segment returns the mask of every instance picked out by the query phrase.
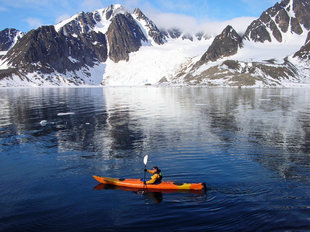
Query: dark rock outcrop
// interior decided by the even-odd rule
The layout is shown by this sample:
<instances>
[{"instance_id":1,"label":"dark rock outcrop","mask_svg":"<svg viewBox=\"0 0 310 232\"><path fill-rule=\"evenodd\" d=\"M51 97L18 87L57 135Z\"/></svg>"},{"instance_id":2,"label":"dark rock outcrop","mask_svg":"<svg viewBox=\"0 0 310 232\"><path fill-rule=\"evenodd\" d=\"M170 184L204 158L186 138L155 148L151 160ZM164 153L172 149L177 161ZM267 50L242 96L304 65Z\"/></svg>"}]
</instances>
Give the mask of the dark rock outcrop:
<instances>
[{"instance_id":1,"label":"dark rock outcrop","mask_svg":"<svg viewBox=\"0 0 310 232\"><path fill-rule=\"evenodd\" d=\"M185 84L190 86L195 85L212 86L238 86L238 87L259 85L268 86L282 86L282 80L292 80L297 79L298 73L295 66L291 64L288 60L285 60L283 64L274 65L271 60L270 63L260 62L245 62L233 60L226 60L221 63L206 69L201 72L197 72L197 70L192 70L189 72L182 73L178 73L179 77L172 79L172 83L177 83L178 78L182 78Z\"/></svg>"},{"instance_id":2,"label":"dark rock outcrop","mask_svg":"<svg viewBox=\"0 0 310 232\"><path fill-rule=\"evenodd\" d=\"M6 61L12 68L16 68L24 73L38 72L47 74L56 71L60 73L65 73L69 71L75 72L83 67L92 66L99 62L105 62L108 56L115 62L122 60L128 60L130 52L135 52L142 46L141 41L147 41L146 37L130 13L123 13L123 7L112 5L100 13L97 11L86 13L82 12L66 24L56 30L54 26L44 26L29 32L15 44L15 45L2 59ZM102 16L112 21L105 35L94 31L96 24L102 20ZM150 35L159 43L163 43L162 35L154 24L149 20L149 25L151 25L153 30L150 30ZM12 37L19 32L7 29L3 33L5 38ZM12 42L4 39L2 45L3 50L10 48ZM136 10L136 13L145 20L147 20L146 16L140 11ZM109 55L107 48L107 38L109 38Z\"/></svg>"},{"instance_id":3,"label":"dark rock outcrop","mask_svg":"<svg viewBox=\"0 0 310 232\"><path fill-rule=\"evenodd\" d=\"M136 8L133 13L135 14L138 20L143 20L144 22L145 20L146 26L148 29L148 34L154 41L155 42L160 45L165 43L166 41L164 34L160 31L154 23L149 18L145 16L139 8Z\"/></svg>"},{"instance_id":4,"label":"dark rock outcrop","mask_svg":"<svg viewBox=\"0 0 310 232\"><path fill-rule=\"evenodd\" d=\"M16 41L20 39L23 35L23 33L15 29L11 28L7 28L1 31L0 32L0 51L7 51L13 46Z\"/></svg>"},{"instance_id":5,"label":"dark rock outcrop","mask_svg":"<svg viewBox=\"0 0 310 232\"><path fill-rule=\"evenodd\" d=\"M294 57L297 57L301 59L306 61L310 61L310 32L309 32L304 46L302 46L300 50L294 54Z\"/></svg>"},{"instance_id":6,"label":"dark rock outcrop","mask_svg":"<svg viewBox=\"0 0 310 232\"><path fill-rule=\"evenodd\" d=\"M193 36L191 34L187 33L182 36L182 40L184 40L189 39L187 40L193 41Z\"/></svg>"},{"instance_id":7,"label":"dark rock outcrop","mask_svg":"<svg viewBox=\"0 0 310 232\"><path fill-rule=\"evenodd\" d=\"M195 38L200 41L202 40L206 40L211 38L211 36L206 33L202 31L199 31L195 33L191 33L184 31L181 30L181 29L173 27L174 28L166 29L161 29L161 33L165 36L165 38L177 39L180 38L183 40L187 40L194 41L194 37Z\"/></svg>"},{"instance_id":8,"label":"dark rock outcrop","mask_svg":"<svg viewBox=\"0 0 310 232\"><path fill-rule=\"evenodd\" d=\"M304 26L307 30L310 30L310 0L292 0L293 2L293 9L295 13L295 15L299 23Z\"/></svg>"},{"instance_id":9,"label":"dark rock outcrop","mask_svg":"<svg viewBox=\"0 0 310 232\"><path fill-rule=\"evenodd\" d=\"M93 12L87 13L82 12L78 14L78 15L75 19L70 22L66 24L61 28L61 32L66 35L69 34L73 35L74 34L79 35L83 33L88 33L94 27L96 23L95 19L96 17L100 17L98 14L97 16L92 13Z\"/></svg>"},{"instance_id":10,"label":"dark rock outcrop","mask_svg":"<svg viewBox=\"0 0 310 232\"><path fill-rule=\"evenodd\" d=\"M65 34L78 35L92 31L97 24L97 23L102 21L103 20L110 20L117 14L121 11L125 11L123 7L119 5L111 5L105 9L101 12L99 10L91 12L87 12L87 13L83 12L79 13L75 18L61 27L60 30Z\"/></svg>"},{"instance_id":11,"label":"dark rock outcrop","mask_svg":"<svg viewBox=\"0 0 310 232\"><path fill-rule=\"evenodd\" d=\"M107 58L107 47L105 35L101 33L92 32L84 34L81 37L65 36L61 33L56 33L54 26L44 26L31 31L18 41L14 47L9 51L5 57L13 67L17 68L25 72L30 72L39 71L43 73L51 73L55 71L62 73L77 70L86 65L93 66L96 61L104 62Z\"/></svg>"},{"instance_id":12,"label":"dark rock outcrop","mask_svg":"<svg viewBox=\"0 0 310 232\"><path fill-rule=\"evenodd\" d=\"M227 26L220 35L216 36L213 42L206 52L201 58L199 62L200 64L209 62L210 61L215 61L221 58L230 56L236 54L239 48L242 47L242 39L238 34L231 26Z\"/></svg>"},{"instance_id":13,"label":"dark rock outcrop","mask_svg":"<svg viewBox=\"0 0 310 232\"><path fill-rule=\"evenodd\" d=\"M110 59L117 63L121 60L129 60L129 53L133 52L138 51L141 46L141 40L146 42L147 40L145 36L136 22L130 14L126 13L127 14L118 14L113 18L111 23L106 34L108 39L109 47L109 55L108 53Z\"/></svg>"},{"instance_id":14,"label":"dark rock outcrop","mask_svg":"<svg viewBox=\"0 0 310 232\"><path fill-rule=\"evenodd\" d=\"M263 42L267 41L271 42L274 37L278 42L282 42L283 38L283 33L294 33L299 35L303 33L302 25L308 30L310 29L310 0L284 0L281 2L276 4L272 7L262 13L262 14L258 19L253 21L246 31L244 35L244 39L251 40L255 42ZM293 11L295 13L295 17L291 16ZM271 34L268 32L271 31Z\"/></svg>"},{"instance_id":15,"label":"dark rock outcrop","mask_svg":"<svg viewBox=\"0 0 310 232\"><path fill-rule=\"evenodd\" d=\"M175 39L179 38L182 34L181 30L177 28L171 28L173 29L169 29L168 28L167 33L170 38Z\"/></svg>"},{"instance_id":16,"label":"dark rock outcrop","mask_svg":"<svg viewBox=\"0 0 310 232\"><path fill-rule=\"evenodd\" d=\"M195 36L199 41L203 39L207 40L208 39L211 37L206 34L207 33L201 32L197 32L195 35Z\"/></svg>"}]
</instances>

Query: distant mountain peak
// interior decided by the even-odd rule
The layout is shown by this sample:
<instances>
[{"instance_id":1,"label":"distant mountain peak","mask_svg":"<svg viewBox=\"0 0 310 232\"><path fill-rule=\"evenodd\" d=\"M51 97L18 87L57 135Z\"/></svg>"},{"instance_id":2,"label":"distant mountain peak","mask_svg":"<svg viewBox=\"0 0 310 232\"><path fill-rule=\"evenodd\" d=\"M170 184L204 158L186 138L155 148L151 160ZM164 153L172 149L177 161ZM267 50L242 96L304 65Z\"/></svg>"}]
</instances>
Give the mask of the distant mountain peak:
<instances>
[{"instance_id":1,"label":"distant mountain peak","mask_svg":"<svg viewBox=\"0 0 310 232\"><path fill-rule=\"evenodd\" d=\"M85 33L96 28L96 30L105 33L113 17L114 17L118 14L125 14L129 12L121 5L119 4L114 4L104 8L85 13L83 11L65 20L64 20L54 26L57 32L61 31L65 34L68 33L72 33L76 34Z\"/></svg>"},{"instance_id":2,"label":"distant mountain peak","mask_svg":"<svg viewBox=\"0 0 310 232\"><path fill-rule=\"evenodd\" d=\"M242 47L242 39L238 34L233 28L232 26L228 25L222 32L220 35L216 36L213 42L206 52L201 58L199 63L206 63L210 61L215 61L221 58L229 56L236 54L239 48Z\"/></svg>"},{"instance_id":3,"label":"distant mountain peak","mask_svg":"<svg viewBox=\"0 0 310 232\"><path fill-rule=\"evenodd\" d=\"M112 19L110 18L113 17L118 14L120 14L118 13L124 14L129 12L120 4L113 4L108 7L104 9L103 8L103 12L105 12L105 14L106 20Z\"/></svg>"},{"instance_id":4,"label":"distant mountain peak","mask_svg":"<svg viewBox=\"0 0 310 232\"><path fill-rule=\"evenodd\" d=\"M145 15L139 8L136 8L133 13L134 18L135 17L137 21L141 23L143 27L147 29L148 36L152 37L151 38L155 43L160 45L165 43L166 41L166 39L164 35L157 27L154 22L147 17Z\"/></svg>"},{"instance_id":5,"label":"distant mountain peak","mask_svg":"<svg viewBox=\"0 0 310 232\"><path fill-rule=\"evenodd\" d=\"M128 13L126 14L117 14L113 19L110 25L106 34L108 40L109 46L109 55L110 59L117 63L121 60L129 60L129 53L132 52L138 51L141 46L141 41L147 41L145 36L141 29L137 24L132 15Z\"/></svg>"},{"instance_id":6,"label":"distant mountain peak","mask_svg":"<svg viewBox=\"0 0 310 232\"><path fill-rule=\"evenodd\" d=\"M253 21L246 31L244 35L244 39L249 40L256 42L275 41L279 42L283 42L285 35L294 34L301 35L306 31L310 30L310 0L284 0L279 3L277 3L272 7L263 12L259 18Z\"/></svg>"},{"instance_id":7,"label":"distant mountain peak","mask_svg":"<svg viewBox=\"0 0 310 232\"><path fill-rule=\"evenodd\" d=\"M23 37L24 33L20 31L13 28L7 28L1 31L0 32L0 51L7 51L13 46L14 46L17 41L22 37Z\"/></svg>"}]
</instances>

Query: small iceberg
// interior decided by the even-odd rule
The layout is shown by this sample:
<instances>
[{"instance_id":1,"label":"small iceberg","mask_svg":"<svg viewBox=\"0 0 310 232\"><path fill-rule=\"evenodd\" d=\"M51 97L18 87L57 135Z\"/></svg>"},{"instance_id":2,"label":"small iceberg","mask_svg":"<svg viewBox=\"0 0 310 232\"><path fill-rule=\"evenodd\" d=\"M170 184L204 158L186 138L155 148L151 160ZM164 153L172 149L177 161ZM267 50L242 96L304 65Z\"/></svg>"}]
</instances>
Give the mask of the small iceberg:
<instances>
[{"instance_id":1,"label":"small iceberg","mask_svg":"<svg viewBox=\"0 0 310 232\"><path fill-rule=\"evenodd\" d=\"M54 122L48 122L47 120L43 120L41 121L40 122L41 127L42 126L53 125L56 123Z\"/></svg>"},{"instance_id":2,"label":"small iceberg","mask_svg":"<svg viewBox=\"0 0 310 232\"><path fill-rule=\"evenodd\" d=\"M76 113L72 112L67 112L63 113L58 113L57 116L62 116L69 115L73 115Z\"/></svg>"},{"instance_id":3,"label":"small iceberg","mask_svg":"<svg viewBox=\"0 0 310 232\"><path fill-rule=\"evenodd\" d=\"M40 123L41 126L45 126L49 123L48 122L47 120L44 120L40 121Z\"/></svg>"}]
</instances>

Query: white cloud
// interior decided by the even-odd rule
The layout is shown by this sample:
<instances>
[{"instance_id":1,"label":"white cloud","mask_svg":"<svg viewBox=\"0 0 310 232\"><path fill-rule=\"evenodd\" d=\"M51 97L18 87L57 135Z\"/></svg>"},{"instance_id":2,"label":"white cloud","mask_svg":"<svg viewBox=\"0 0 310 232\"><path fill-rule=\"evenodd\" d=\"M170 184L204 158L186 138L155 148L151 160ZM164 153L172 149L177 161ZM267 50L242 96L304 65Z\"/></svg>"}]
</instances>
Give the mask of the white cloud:
<instances>
[{"instance_id":1,"label":"white cloud","mask_svg":"<svg viewBox=\"0 0 310 232\"><path fill-rule=\"evenodd\" d=\"M195 31L198 26L198 23L196 19L192 17L185 15L169 13L157 13L159 14L154 13L156 14L150 16L150 18L154 21L156 25L160 28L168 29L174 27L179 28L183 30L188 32L192 32Z\"/></svg>"},{"instance_id":2,"label":"white cloud","mask_svg":"<svg viewBox=\"0 0 310 232\"><path fill-rule=\"evenodd\" d=\"M29 24L29 26L32 28L36 28L42 25L43 24L41 20L37 18L32 18L30 17L24 20L25 21Z\"/></svg>"},{"instance_id":3,"label":"white cloud","mask_svg":"<svg viewBox=\"0 0 310 232\"><path fill-rule=\"evenodd\" d=\"M199 25L199 26L201 30L202 31L206 32L211 35L216 35L220 34L225 27L229 25L230 25L238 32L236 33L242 34L246 31L247 27L251 24L252 21L256 19L257 18L251 17L238 17L240 18L235 18L230 20L224 21L205 22Z\"/></svg>"},{"instance_id":4,"label":"white cloud","mask_svg":"<svg viewBox=\"0 0 310 232\"><path fill-rule=\"evenodd\" d=\"M0 6L0 12L7 11L7 8Z\"/></svg>"},{"instance_id":5,"label":"white cloud","mask_svg":"<svg viewBox=\"0 0 310 232\"><path fill-rule=\"evenodd\" d=\"M252 21L257 18L251 17L242 17L224 21L212 21L207 19L199 21L193 17L185 15L169 13L163 13L152 11L149 12L149 16L155 23L159 28L168 29L173 27L178 28L184 31L193 34L201 31L207 33L208 35L213 36L220 34L227 25L231 25L237 32L241 34L245 32L245 31Z\"/></svg>"}]
</instances>

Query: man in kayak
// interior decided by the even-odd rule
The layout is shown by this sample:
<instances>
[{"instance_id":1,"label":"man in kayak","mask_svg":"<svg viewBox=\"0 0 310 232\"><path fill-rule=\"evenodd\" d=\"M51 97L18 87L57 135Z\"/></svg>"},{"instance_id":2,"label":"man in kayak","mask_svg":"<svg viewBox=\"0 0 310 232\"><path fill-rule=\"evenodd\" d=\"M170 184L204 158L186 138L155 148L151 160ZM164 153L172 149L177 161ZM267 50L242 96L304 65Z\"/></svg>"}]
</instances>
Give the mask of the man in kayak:
<instances>
[{"instance_id":1,"label":"man in kayak","mask_svg":"<svg viewBox=\"0 0 310 232\"><path fill-rule=\"evenodd\" d=\"M149 173L152 174L151 180L145 182L145 184L157 184L161 183L162 178L162 174L160 169L156 166L155 167L154 165L153 170L149 170L145 169L144 171Z\"/></svg>"}]
</instances>

